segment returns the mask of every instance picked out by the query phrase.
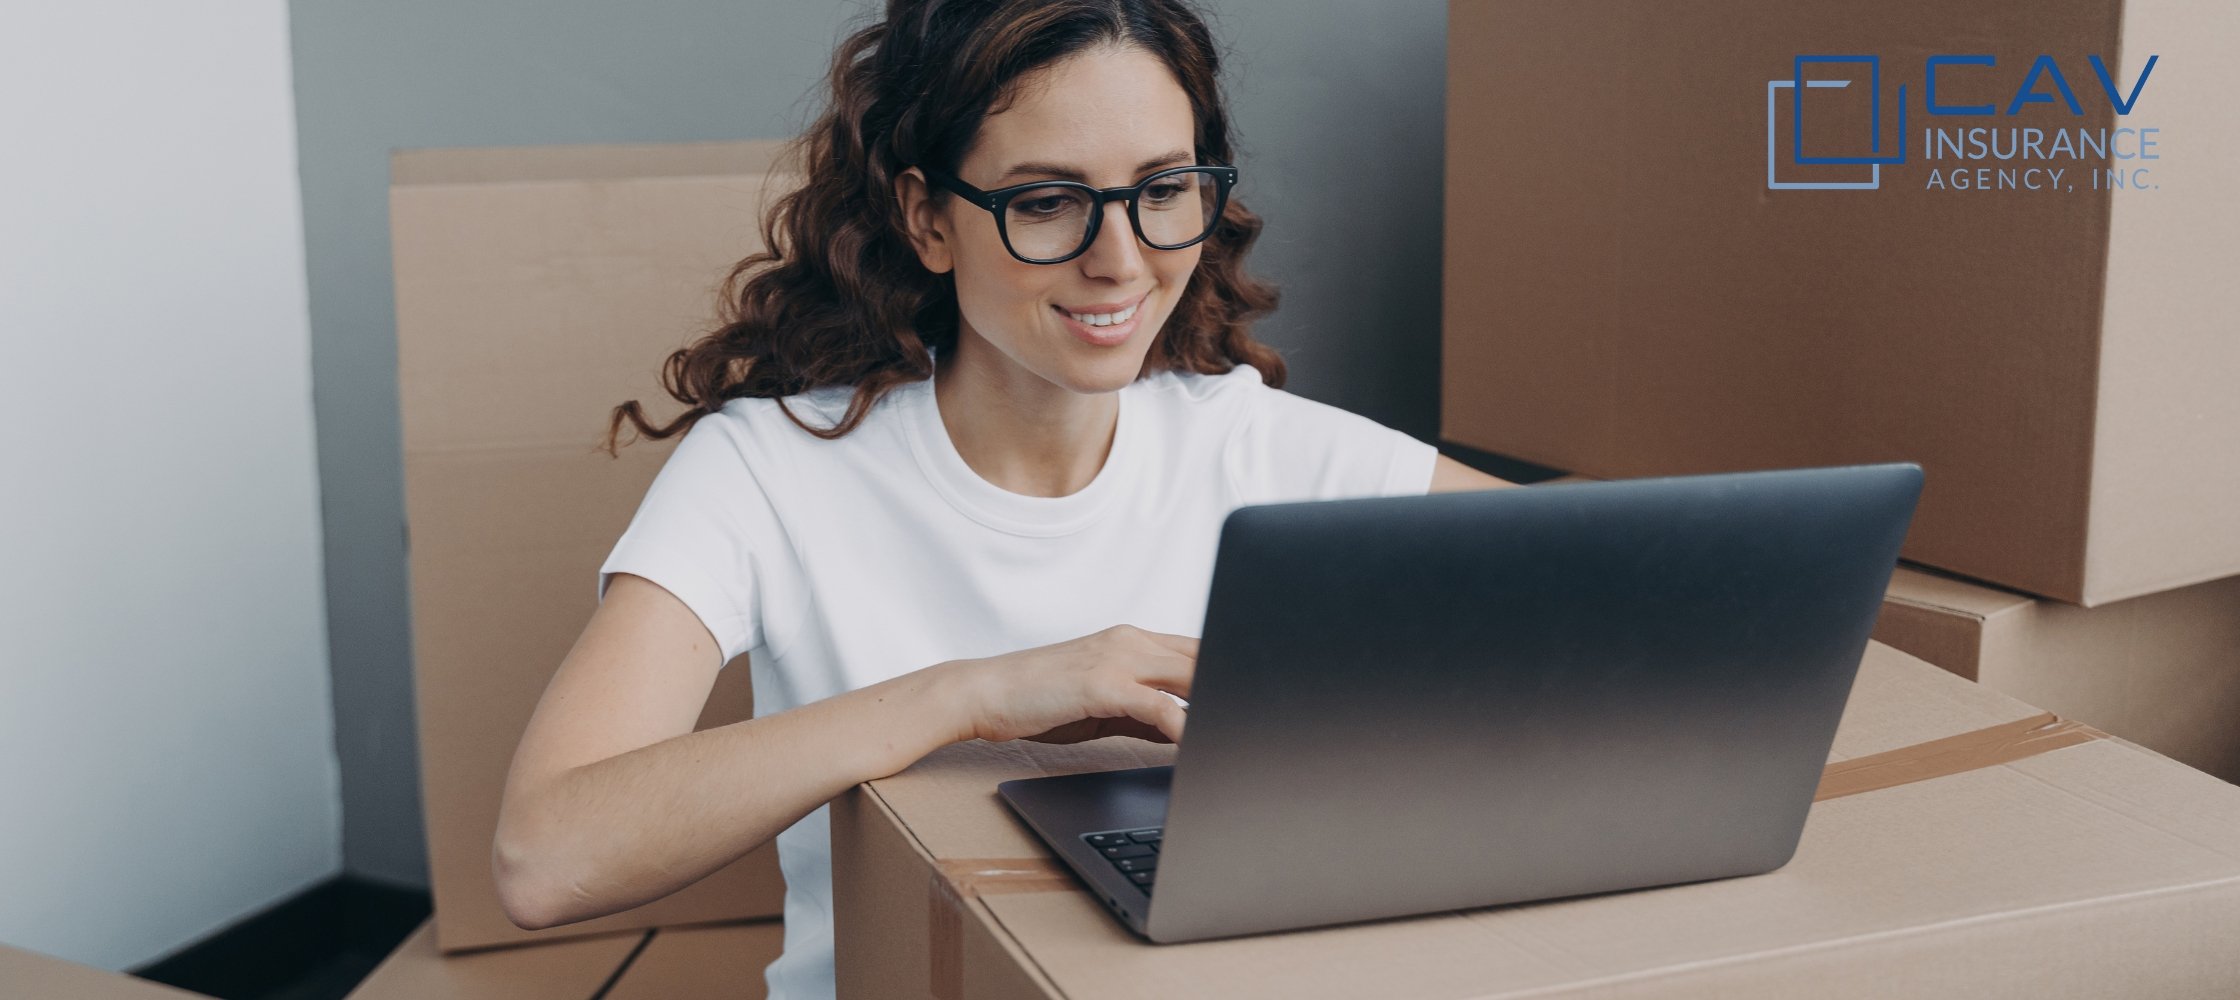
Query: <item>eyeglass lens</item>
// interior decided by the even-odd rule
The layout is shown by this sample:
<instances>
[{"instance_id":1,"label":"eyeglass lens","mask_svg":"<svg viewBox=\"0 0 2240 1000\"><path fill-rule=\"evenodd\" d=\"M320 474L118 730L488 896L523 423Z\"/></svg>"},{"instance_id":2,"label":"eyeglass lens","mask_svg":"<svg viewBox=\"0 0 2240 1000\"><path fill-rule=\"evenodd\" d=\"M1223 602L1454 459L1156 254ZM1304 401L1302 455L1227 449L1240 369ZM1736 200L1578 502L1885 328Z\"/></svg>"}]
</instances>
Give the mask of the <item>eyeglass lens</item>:
<instances>
[{"instance_id":1,"label":"eyeglass lens","mask_svg":"<svg viewBox=\"0 0 2240 1000\"><path fill-rule=\"evenodd\" d=\"M1094 199L1082 189L1055 186L1021 191L1009 201L1005 214L1005 229L1014 252L1027 258L1050 259L1065 257L1086 246ZM1136 214L1144 240L1156 247L1173 249L1204 236L1215 223L1219 188L1211 172L1184 171L1157 178L1143 188L1137 200Z\"/></svg>"}]
</instances>

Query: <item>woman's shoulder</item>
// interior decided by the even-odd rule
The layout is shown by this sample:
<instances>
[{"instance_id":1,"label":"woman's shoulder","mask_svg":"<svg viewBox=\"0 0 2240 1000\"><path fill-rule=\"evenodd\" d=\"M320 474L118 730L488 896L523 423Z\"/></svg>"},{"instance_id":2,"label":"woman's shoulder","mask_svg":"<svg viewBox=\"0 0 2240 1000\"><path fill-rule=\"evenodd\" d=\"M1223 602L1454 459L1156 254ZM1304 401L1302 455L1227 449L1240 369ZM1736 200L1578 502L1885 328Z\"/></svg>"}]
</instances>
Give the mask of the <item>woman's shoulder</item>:
<instances>
[{"instance_id":1,"label":"woman's shoulder","mask_svg":"<svg viewBox=\"0 0 2240 1000\"><path fill-rule=\"evenodd\" d=\"M828 431L843 422L853 393L853 386L824 387L781 397L736 397L698 418L685 432L668 461L672 465L723 469L726 476L744 474L764 479L776 469L795 475L824 475L848 466L875 465L890 459L904 441L896 432L892 412L895 395L911 388L905 384L888 393L850 432L830 438L811 431Z\"/></svg>"},{"instance_id":2,"label":"woman's shoulder","mask_svg":"<svg viewBox=\"0 0 2240 1000\"><path fill-rule=\"evenodd\" d=\"M828 482L857 470L888 466L908 447L891 412L897 395L912 386L898 386L875 404L871 412L846 434L826 438L811 430L830 430L844 420L853 392L853 386L824 387L781 397L736 397L697 419L677 442L664 467L677 469L672 475L705 479L731 491L752 486L776 503L792 488L789 483Z\"/></svg>"},{"instance_id":3,"label":"woman's shoulder","mask_svg":"<svg viewBox=\"0 0 2240 1000\"><path fill-rule=\"evenodd\" d=\"M845 418L858 387L851 385L828 385L781 397L740 397L729 400L716 412L703 417L703 422L712 421L736 434L760 438L773 436L817 440L828 440L809 433L809 428L828 430L839 425ZM921 382L906 382L893 386L876 401L861 423L850 433L834 440L847 440L885 421L909 394L920 390Z\"/></svg>"}]
</instances>

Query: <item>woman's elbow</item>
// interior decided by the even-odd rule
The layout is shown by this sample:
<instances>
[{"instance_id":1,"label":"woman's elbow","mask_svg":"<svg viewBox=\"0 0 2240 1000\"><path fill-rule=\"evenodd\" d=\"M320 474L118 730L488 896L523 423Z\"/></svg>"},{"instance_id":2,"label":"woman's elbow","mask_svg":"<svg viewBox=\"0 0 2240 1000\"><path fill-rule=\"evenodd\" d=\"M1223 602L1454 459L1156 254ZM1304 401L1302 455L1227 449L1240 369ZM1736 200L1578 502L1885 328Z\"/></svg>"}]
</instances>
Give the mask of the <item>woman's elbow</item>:
<instances>
[{"instance_id":1,"label":"woman's elbow","mask_svg":"<svg viewBox=\"0 0 2240 1000\"><path fill-rule=\"evenodd\" d=\"M532 855L524 854L501 836L492 839L491 868L499 903L507 919L524 930L540 930L569 922L561 908L560 894L552 891L550 879L540 877Z\"/></svg>"},{"instance_id":2,"label":"woman's elbow","mask_svg":"<svg viewBox=\"0 0 2240 1000\"><path fill-rule=\"evenodd\" d=\"M533 802L514 797L502 803L491 846L490 868L499 902L508 920L524 930L538 930L575 922L596 915L585 910L568 860L553 848L556 843Z\"/></svg>"}]
</instances>

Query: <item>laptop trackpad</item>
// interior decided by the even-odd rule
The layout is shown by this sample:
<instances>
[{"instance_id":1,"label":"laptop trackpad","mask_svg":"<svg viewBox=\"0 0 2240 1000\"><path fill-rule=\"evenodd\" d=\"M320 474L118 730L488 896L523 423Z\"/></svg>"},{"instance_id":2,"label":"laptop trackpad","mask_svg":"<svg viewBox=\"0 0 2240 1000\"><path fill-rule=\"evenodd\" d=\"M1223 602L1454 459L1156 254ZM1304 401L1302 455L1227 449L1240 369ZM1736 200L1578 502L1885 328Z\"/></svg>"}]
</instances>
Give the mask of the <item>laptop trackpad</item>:
<instances>
[{"instance_id":1,"label":"laptop trackpad","mask_svg":"<svg viewBox=\"0 0 2240 1000\"><path fill-rule=\"evenodd\" d=\"M1172 774L1172 765L1005 781L998 785L999 794L1036 828L1052 839L1066 838L1085 832L1163 826Z\"/></svg>"}]
</instances>

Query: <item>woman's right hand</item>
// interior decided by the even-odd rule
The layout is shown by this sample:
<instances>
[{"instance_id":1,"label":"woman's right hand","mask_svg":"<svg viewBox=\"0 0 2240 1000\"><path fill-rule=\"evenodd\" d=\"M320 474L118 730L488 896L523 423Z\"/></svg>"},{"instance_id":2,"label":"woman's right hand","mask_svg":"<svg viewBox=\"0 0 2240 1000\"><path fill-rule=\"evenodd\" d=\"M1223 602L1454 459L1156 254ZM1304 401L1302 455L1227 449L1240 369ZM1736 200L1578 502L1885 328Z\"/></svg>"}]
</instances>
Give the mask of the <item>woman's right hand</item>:
<instances>
[{"instance_id":1,"label":"woman's right hand","mask_svg":"<svg viewBox=\"0 0 2240 1000\"><path fill-rule=\"evenodd\" d=\"M1049 743L1072 743L1116 735L1129 736L1156 742L1180 742L1186 711L1163 691L1188 699L1198 647L1197 638L1156 632L1129 625L1118 625L1071 640L982 659L955 661L956 666L969 675L971 738L995 741L1026 739Z\"/></svg>"}]
</instances>

